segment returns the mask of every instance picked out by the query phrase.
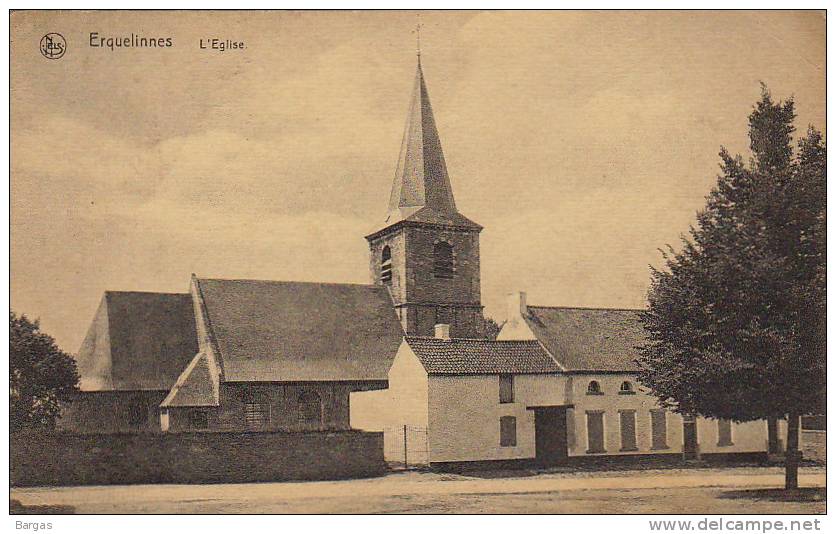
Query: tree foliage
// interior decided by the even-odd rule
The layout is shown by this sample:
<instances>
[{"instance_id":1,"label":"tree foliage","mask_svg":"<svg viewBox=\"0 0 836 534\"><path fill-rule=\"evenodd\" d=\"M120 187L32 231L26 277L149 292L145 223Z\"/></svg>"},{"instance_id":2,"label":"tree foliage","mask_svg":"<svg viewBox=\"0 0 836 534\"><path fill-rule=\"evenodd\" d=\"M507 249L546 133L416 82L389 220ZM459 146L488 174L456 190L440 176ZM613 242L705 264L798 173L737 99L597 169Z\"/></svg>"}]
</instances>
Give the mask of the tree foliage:
<instances>
[{"instance_id":1,"label":"tree foliage","mask_svg":"<svg viewBox=\"0 0 836 534\"><path fill-rule=\"evenodd\" d=\"M479 329L480 337L490 340L496 340L497 337L504 323L500 324L494 319L483 315Z\"/></svg>"},{"instance_id":2,"label":"tree foliage","mask_svg":"<svg viewBox=\"0 0 836 534\"><path fill-rule=\"evenodd\" d=\"M825 371L826 173L826 150L821 133L811 126L794 151L792 143L795 116L793 99L776 103L764 85L761 98L749 116L750 161L720 150L721 172L703 210L697 214L697 223L682 240L681 251L668 246L663 269L652 269L647 311L641 315L649 339L640 351L640 380L669 407L681 413L741 421L815 413L824 410Z\"/></svg>"},{"instance_id":3,"label":"tree foliage","mask_svg":"<svg viewBox=\"0 0 836 534\"><path fill-rule=\"evenodd\" d=\"M79 378L74 359L68 354L60 350L52 337L40 331L39 321L30 321L25 315L18 316L10 310L10 431L17 431L25 428L52 427L60 415L59 402L69 400L77 388Z\"/></svg>"}]
</instances>

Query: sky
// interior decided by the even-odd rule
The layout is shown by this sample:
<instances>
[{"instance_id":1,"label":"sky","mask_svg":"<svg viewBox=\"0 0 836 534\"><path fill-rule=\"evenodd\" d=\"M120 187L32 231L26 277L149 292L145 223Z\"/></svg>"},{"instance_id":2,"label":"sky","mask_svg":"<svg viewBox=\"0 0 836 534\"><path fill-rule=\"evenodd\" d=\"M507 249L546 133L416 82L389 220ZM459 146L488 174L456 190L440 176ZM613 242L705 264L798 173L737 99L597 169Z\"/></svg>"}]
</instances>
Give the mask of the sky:
<instances>
[{"instance_id":1,"label":"sky","mask_svg":"<svg viewBox=\"0 0 836 534\"><path fill-rule=\"evenodd\" d=\"M187 292L191 272L201 277L369 283L366 235L383 222L414 78L416 12L74 12L14 12L11 20L11 309L37 319L65 351L76 353L105 290ZM776 99L795 98L798 134L810 124L825 129L825 17L823 12L675 12L433 12L420 12L422 62L458 209L485 227L481 235L482 296L488 316L505 319L505 294L523 289L531 304L600 307L643 307L652 266L662 266L659 248L679 241L717 179L720 146L748 157L747 118L765 82ZM90 33L173 38L171 48L90 48ZM40 56L39 41L48 32L60 32L68 42L65 56L55 61ZM221 52L199 47L211 38L245 42L245 48Z\"/></svg>"}]
</instances>

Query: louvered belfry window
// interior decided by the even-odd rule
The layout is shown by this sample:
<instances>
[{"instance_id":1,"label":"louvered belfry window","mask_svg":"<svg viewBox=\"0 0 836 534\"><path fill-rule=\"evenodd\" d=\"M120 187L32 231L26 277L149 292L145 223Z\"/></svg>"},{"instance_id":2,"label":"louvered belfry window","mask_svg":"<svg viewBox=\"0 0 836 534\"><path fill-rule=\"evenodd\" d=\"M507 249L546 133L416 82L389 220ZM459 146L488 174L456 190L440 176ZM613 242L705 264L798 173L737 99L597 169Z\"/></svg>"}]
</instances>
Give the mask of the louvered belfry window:
<instances>
[{"instance_id":1,"label":"louvered belfry window","mask_svg":"<svg viewBox=\"0 0 836 534\"><path fill-rule=\"evenodd\" d=\"M383 247L381 254L381 279L382 283L386 284L390 284L392 279L392 261L391 250L388 245Z\"/></svg>"},{"instance_id":2,"label":"louvered belfry window","mask_svg":"<svg viewBox=\"0 0 836 534\"><path fill-rule=\"evenodd\" d=\"M434 276L437 278L452 278L454 274L454 266L453 247L448 243L442 241L435 244L434 247L434 272Z\"/></svg>"}]
</instances>

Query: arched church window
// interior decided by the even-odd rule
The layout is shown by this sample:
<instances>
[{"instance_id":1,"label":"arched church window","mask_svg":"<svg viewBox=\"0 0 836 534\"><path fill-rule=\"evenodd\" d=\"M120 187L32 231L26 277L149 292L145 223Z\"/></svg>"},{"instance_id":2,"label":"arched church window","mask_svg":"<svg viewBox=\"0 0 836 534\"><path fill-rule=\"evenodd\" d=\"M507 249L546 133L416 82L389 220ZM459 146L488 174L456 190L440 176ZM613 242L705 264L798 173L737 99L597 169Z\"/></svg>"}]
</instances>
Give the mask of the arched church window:
<instances>
[{"instance_id":1,"label":"arched church window","mask_svg":"<svg viewBox=\"0 0 836 534\"><path fill-rule=\"evenodd\" d=\"M631 382L629 381L625 381L621 384L619 393L622 394L633 394L634 392L633 386Z\"/></svg>"},{"instance_id":2,"label":"arched church window","mask_svg":"<svg viewBox=\"0 0 836 534\"><path fill-rule=\"evenodd\" d=\"M383 247L381 254L381 281L385 284L390 284L392 279L392 265L391 250L388 245Z\"/></svg>"},{"instance_id":3,"label":"arched church window","mask_svg":"<svg viewBox=\"0 0 836 534\"><path fill-rule=\"evenodd\" d=\"M444 241L434 244L434 276L438 278L452 278L454 274L454 269L453 246Z\"/></svg>"},{"instance_id":4,"label":"arched church window","mask_svg":"<svg viewBox=\"0 0 836 534\"><path fill-rule=\"evenodd\" d=\"M593 380L589 382L587 390L587 394L592 395L601 395L602 393L601 388L599 382Z\"/></svg>"},{"instance_id":5,"label":"arched church window","mask_svg":"<svg viewBox=\"0 0 836 534\"><path fill-rule=\"evenodd\" d=\"M307 427L312 426L320 427L322 421L322 404L321 399L318 393L311 391L303 391L298 398L298 416L299 424Z\"/></svg>"}]
</instances>

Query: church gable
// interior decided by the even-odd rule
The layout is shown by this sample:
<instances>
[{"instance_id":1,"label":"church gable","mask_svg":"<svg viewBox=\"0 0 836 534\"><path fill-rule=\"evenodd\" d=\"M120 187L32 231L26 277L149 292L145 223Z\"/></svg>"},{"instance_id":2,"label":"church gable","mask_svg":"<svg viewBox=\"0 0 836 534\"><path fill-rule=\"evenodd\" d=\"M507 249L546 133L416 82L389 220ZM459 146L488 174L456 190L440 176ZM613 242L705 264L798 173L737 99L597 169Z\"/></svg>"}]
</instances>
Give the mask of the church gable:
<instances>
[{"instance_id":1,"label":"church gable","mask_svg":"<svg viewBox=\"0 0 836 534\"><path fill-rule=\"evenodd\" d=\"M79 388L83 391L98 391L114 389L111 374L112 367L107 304L106 296L103 296L98 307L81 347L75 357L80 378Z\"/></svg>"},{"instance_id":2,"label":"church gable","mask_svg":"<svg viewBox=\"0 0 836 534\"><path fill-rule=\"evenodd\" d=\"M168 390L197 351L194 319L190 294L174 294L107 291L104 296L77 357L82 389L90 391L113 390Z\"/></svg>"},{"instance_id":3,"label":"church gable","mask_svg":"<svg viewBox=\"0 0 836 534\"><path fill-rule=\"evenodd\" d=\"M219 402L219 377L213 361L204 353L198 353L180 376L174 386L161 404L162 408L174 407L217 406Z\"/></svg>"}]
</instances>

